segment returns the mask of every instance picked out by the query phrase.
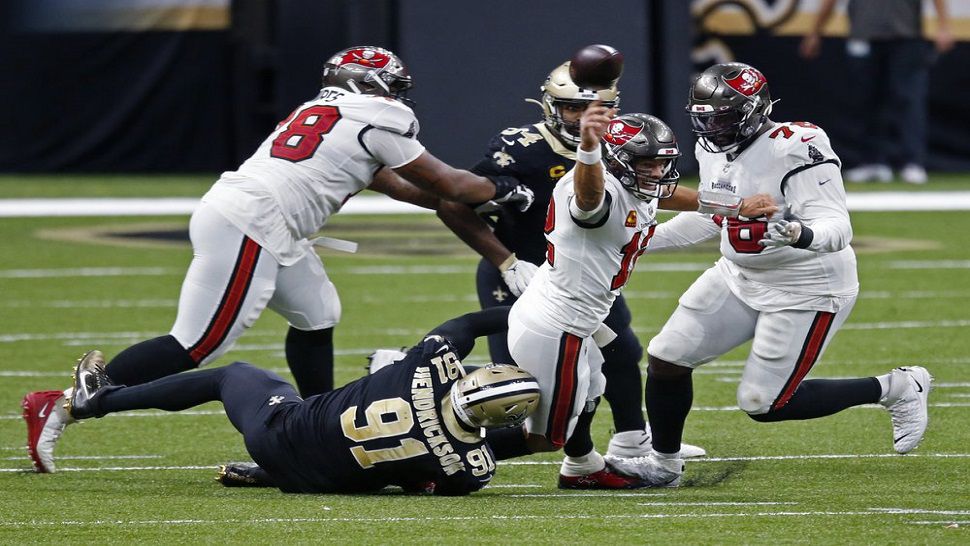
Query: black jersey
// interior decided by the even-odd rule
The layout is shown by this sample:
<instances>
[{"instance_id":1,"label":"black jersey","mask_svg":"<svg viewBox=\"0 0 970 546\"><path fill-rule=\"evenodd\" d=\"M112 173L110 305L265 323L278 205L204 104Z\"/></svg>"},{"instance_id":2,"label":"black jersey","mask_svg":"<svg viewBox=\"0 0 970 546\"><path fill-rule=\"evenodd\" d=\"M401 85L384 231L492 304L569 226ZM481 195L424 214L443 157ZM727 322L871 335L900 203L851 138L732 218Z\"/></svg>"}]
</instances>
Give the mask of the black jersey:
<instances>
[{"instance_id":1,"label":"black jersey","mask_svg":"<svg viewBox=\"0 0 970 546\"><path fill-rule=\"evenodd\" d=\"M539 265L545 260L546 242L543 229L548 205L553 189L560 178L574 166L576 152L567 148L541 123L506 129L492 139L484 158L471 169L478 174L493 174L511 176L532 189L535 195L535 203L523 213L506 207L499 216L495 228L495 234L500 241L519 258Z\"/></svg>"},{"instance_id":2,"label":"black jersey","mask_svg":"<svg viewBox=\"0 0 970 546\"><path fill-rule=\"evenodd\" d=\"M286 446L280 446L297 483L310 492L352 492L378 490L387 485L399 485L408 489L419 488L433 482L436 494L461 495L476 491L489 482L495 471L494 457L478 432L456 430L455 420L448 426L443 419L441 402L455 381L464 375L456 350L444 337L430 334L420 343L409 350L403 360L334 391L309 398L294 407L284 419Z\"/></svg>"}]
</instances>

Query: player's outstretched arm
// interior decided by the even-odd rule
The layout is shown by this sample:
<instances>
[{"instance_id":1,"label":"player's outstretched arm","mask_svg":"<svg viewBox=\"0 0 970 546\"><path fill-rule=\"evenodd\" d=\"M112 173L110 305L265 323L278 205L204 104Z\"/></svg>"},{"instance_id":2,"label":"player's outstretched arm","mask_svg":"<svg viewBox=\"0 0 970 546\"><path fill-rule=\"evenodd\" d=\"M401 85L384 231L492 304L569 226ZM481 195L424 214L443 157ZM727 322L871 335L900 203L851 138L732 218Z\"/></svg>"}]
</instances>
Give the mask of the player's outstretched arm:
<instances>
[{"instance_id":1,"label":"player's outstretched arm","mask_svg":"<svg viewBox=\"0 0 970 546\"><path fill-rule=\"evenodd\" d=\"M618 110L602 106L601 101L593 101L583 113L580 122L581 143L577 151L577 162L575 166L574 183L575 204L580 210L589 212L598 209L603 202L605 193L604 184L604 171L601 159L602 149L602 139L612 118Z\"/></svg>"},{"instance_id":2,"label":"player's outstretched arm","mask_svg":"<svg viewBox=\"0 0 970 546\"><path fill-rule=\"evenodd\" d=\"M420 156L410 162L395 168L395 172L420 188L445 199L476 205L491 201L501 204L513 204L523 211L531 206L534 196L531 191L521 185L513 178L505 176L493 176L483 177L466 170L456 169L438 159L425 150Z\"/></svg>"},{"instance_id":3,"label":"player's outstretched arm","mask_svg":"<svg viewBox=\"0 0 970 546\"><path fill-rule=\"evenodd\" d=\"M499 333L507 330L508 326L507 321L510 307L494 307L487 309L470 313L451 319L433 329L428 335L441 335L450 341L457 350L459 359L464 359L473 349L476 338Z\"/></svg>"},{"instance_id":4,"label":"player's outstretched arm","mask_svg":"<svg viewBox=\"0 0 970 546\"><path fill-rule=\"evenodd\" d=\"M442 201L439 197L425 191L398 175L391 168L385 167L378 171L368 189L382 193L396 200L413 204L427 209L436 210Z\"/></svg>"}]
</instances>

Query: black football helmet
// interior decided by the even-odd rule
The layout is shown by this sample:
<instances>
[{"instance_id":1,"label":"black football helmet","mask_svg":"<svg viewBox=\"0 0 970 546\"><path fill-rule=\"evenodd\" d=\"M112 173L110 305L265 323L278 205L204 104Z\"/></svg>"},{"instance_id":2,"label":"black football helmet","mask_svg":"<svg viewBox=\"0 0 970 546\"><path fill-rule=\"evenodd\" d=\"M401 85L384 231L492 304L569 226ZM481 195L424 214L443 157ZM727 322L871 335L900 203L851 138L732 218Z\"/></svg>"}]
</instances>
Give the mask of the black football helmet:
<instances>
[{"instance_id":1,"label":"black football helmet","mask_svg":"<svg viewBox=\"0 0 970 546\"><path fill-rule=\"evenodd\" d=\"M406 102L405 94L412 86L412 81L407 68L399 57L389 50L373 46L356 46L341 51L332 56L323 66L322 85L340 87L356 93L388 97Z\"/></svg>"},{"instance_id":2,"label":"black football helmet","mask_svg":"<svg viewBox=\"0 0 970 546\"><path fill-rule=\"evenodd\" d=\"M547 76L540 89L542 93L541 102L530 98L526 100L540 105L543 111L543 116L546 127L568 146L573 148L577 147L580 141L579 122L566 122L561 113L561 108L567 104L578 105L584 107L595 100L601 101L604 106L611 108L619 106L619 93L615 81L610 87L599 90L593 90L579 87L571 78L569 72L570 63L567 61L557 67Z\"/></svg>"},{"instance_id":3,"label":"black football helmet","mask_svg":"<svg viewBox=\"0 0 970 546\"><path fill-rule=\"evenodd\" d=\"M700 74L691 85L687 110L690 117L693 131L698 137L702 148L713 153L731 152L755 135L768 120L772 107L768 84L762 73L749 65L742 63L722 63L710 67Z\"/></svg>"},{"instance_id":4,"label":"black football helmet","mask_svg":"<svg viewBox=\"0 0 970 546\"><path fill-rule=\"evenodd\" d=\"M678 183L680 175L675 166L680 155L679 147L673 132L665 123L655 116L639 113L620 115L611 121L603 138L606 151L606 165L609 172L619 180L622 185L636 197L642 200L671 197ZM653 167L659 166L659 170Z\"/></svg>"}]
</instances>

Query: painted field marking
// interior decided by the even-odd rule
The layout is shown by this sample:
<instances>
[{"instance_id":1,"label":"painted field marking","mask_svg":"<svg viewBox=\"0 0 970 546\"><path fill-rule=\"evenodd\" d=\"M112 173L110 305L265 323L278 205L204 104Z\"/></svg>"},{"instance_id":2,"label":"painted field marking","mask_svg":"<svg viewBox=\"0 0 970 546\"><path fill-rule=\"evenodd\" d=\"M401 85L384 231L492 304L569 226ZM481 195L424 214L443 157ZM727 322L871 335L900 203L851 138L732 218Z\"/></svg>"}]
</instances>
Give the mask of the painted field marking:
<instances>
[{"instance_id":1,"label":"painted field marking","mask_svg":"<svg viewBox=\"0 0 970 546\"><path fill-rule=\"evenodd\" d=\"M735 502L723 501L701 502L695 502L686 501L682 502L641 502L636 504L639 506L764 506L787 505L798 505L798 502Z\"/></svg>"},{"instance_id":2,"label":"painted field marking","mask_svg":"<svg viewBox=\"0 0 970 546\"><path fill-rule=\"evenodd\" d=\"M94 455L84 456L80 455L72 456L58 456L56 460L126 460L149 459L160 459L164 457L161 455ZM0 460L23 460L25 457L2 457ZM25 450L25 447L21 447L20 450Z\"/></svg>"}]
</instances>

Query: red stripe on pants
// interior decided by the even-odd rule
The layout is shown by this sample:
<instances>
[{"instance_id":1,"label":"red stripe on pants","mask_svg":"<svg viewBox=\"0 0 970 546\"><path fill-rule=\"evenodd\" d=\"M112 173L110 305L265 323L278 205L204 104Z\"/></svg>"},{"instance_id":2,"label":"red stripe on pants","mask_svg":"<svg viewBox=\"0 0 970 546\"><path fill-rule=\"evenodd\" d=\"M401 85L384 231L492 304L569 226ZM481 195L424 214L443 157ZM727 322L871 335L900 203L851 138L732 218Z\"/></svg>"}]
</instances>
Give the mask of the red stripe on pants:
<instances>
[{"instance_id":1,"label":"red stripe on pants","mask_svg":"<svg viewBox=\"0 0 970 546\"><path fill-rule=\"evenodd\" d=\"M817 360L834 317L834 313L824 312L818 312L804 344L793 374L789 379L787 385L772 406L772 411L777 410L786 405L804 378Z\"/></svg>"},{"instance_id":2,"label":"red stripe on pants","mask_svg":"<svg viewBox=\"0 0 970 546\"><path fill-rule=\"evenodd\" d=\"M548 440L559 448L566 443L569 422L572 416L572 408L574 404L577 386L577 371L582 339L569 333L563 335L559 361L557 365L557 374L553 405L548 426Z\"/></svg>"},{"instance_id":3,"label":"red stripe on pants","mask_svg":"<svg viewBox=\"0 0 970 546\"><path fill-rule=\"evenodd\" d=\"M261 249L256 242L246 237L243 243L239 258L232 274L225 294L203 338L195 344L190 353L191 358L196 362L200 362L215 350L224 339L236 318L249 287Z\"/></svg>"}]
</instances>

